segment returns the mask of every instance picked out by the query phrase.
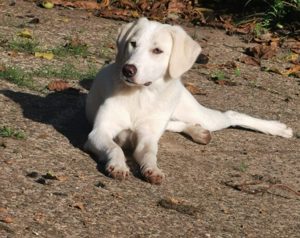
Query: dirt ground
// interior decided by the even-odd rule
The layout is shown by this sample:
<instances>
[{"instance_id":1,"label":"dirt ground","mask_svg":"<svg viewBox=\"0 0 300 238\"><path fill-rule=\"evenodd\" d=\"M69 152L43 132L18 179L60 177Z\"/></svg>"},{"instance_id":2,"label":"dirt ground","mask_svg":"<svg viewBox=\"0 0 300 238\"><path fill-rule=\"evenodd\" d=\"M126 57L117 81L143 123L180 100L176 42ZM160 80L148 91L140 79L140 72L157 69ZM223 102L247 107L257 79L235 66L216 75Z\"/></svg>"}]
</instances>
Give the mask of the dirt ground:
<instances>
[{"instance_id":1,"label":"dirt ground","mask_svg":"<svg viewBox=\"0 0 300 238\"><path fill-rule=\"evenodd\" d=\"M232 109L266 119L278 119L292 127L295 134L294 138L286 139L245 130L229 129L213 133L213 141L208 145L199 145L179 134L165 133L159 144L158 162L167 179L159 186L151 185L141 179L135 164L129 160L132 174L127 181L116 181L103 174L103 166L81 149L90 129L84 117L84 101L87 91L80 80L69 80L70 84L80 90L73 93L59 93L45 89L49 82L58 78L34 77L35 88L22 87L0 78L0 125L24 131L26 138L0 137L0 237L208 237L300 237L300 139L300 110L299 79L259 70L261 68L240 63L236 60L243 55L243 48L249 46L240 36L229 36L223 31L209 27L186 28L199 41L210 60L209 65L219 65L235 61L239 69L239 73L229 68L221 69L235 82L235 86L215 84L210 78L216 69L197 64L183 77L185 82L194 83L202 92L195 97L205 106L222 110ZM86 11L67 9L42 9L29 2L18 1L14 7L3 1L0 6L0 37L11 41L23 28L29 28L42 47L63 45L67 37L77 36L88 45L90 53L87 57L76 56L56 57L52 60L37 58L30 54L19 52L14 55L7 45L0 45L0 64L19 67L28 71L50 65L58 67L67 62L76 65L77 70L86 70L91 63L100 69L106 60L113 59L112 47L120 22L95 17ZM283 65L279 56L262 64L279 67ZM39 24L27 24L34 17L39 18Z\"/></svg>"}]
</instances>

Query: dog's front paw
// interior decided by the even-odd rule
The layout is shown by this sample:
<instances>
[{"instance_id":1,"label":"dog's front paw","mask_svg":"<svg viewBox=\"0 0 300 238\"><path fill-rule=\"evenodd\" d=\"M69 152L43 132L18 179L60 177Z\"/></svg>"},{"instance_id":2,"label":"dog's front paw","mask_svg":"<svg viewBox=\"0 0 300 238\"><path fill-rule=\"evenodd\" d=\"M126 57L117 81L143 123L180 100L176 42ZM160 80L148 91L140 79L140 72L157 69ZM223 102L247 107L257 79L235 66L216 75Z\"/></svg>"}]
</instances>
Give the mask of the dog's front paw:
<instances>
[{"instance_id":1,"label":"dog's front paw","mask_svg":"<svg viewBox=\"0 0 300 238\"><path fill-rule=\"evenodd\" d=\"M123 180L128 178L129 176L129 169L126 164L125 161L123 165L123 163L114 163L112 160L108 162L106 166L106 170L110 177L120 180Z\"/></svg>"},{"instance_id":2,"label":"dog's front paw","mask_svg":"<svg viewBox=\"0 0 300 238\"><path fill-rule=\"evenodd\" d=\"M161 184L165 177L165 175L163 174L159 168L146 168L148 169L144 169L142 173L143 173L143 175L148 182L152 184L159 185Z\"/></svg>"}]
</instances>

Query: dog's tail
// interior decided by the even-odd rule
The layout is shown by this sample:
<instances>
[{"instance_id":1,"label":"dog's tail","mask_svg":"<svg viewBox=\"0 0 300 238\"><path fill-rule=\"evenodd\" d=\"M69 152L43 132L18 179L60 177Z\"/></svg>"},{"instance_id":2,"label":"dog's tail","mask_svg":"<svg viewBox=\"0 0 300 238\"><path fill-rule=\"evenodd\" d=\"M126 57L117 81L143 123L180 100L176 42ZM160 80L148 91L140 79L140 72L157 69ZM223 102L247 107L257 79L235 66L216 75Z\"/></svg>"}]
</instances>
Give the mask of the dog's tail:
<instances>
[{"instance_id":1,"label":"dog's tail","mask_svg":"<svg viewBox=\"0 0 300 238\"><path fill-rule=\"evenodd\" d=\"M172 114L172 119L180 121L192 123L201 125L201 127L210 131L215 131L223 129L230 127L240 127L257 131L268 134L289 138L293 136L293 132L291 128L284 124L278 121L270 120L266 120L260 119L241 113L234 111L229 111L223 112L216 110L210 109L198 103L196 99L184 88L182 96L173 115Z\"/></svg>"},{"instance_id":2,"label":"dog's tail","mask_svg":"<svg viewBox=\"0 0 300 238\"><path fill-rule=\"evenodd\" d=\"M283 137L287 138L291 138L293 136L293 132L291 128L290 128L285 124L278 121L272 120L266 120L255 118L245 114L233 111L228 111L222 114L228 118L228 121L230 121L230 126L232 127L236 127L236 126L245 128L262 132L262 133L274 135Z\"/></svg>"}]
</instances>

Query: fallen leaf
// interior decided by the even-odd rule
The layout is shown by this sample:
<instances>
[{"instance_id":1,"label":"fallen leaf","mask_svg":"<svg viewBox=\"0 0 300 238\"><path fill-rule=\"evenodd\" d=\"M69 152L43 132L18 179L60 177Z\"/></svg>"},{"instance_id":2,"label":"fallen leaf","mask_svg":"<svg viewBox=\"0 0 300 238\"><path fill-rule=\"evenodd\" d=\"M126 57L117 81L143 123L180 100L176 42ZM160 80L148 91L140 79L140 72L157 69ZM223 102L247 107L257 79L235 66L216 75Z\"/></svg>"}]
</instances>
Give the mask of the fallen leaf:
<instances>
[{"instance_id":1,"label":"fallen leaf","mask_svg":"<svg viewBox=\"0 0 300 238\"><path fill-rule=\"evenodd\" d=\"M300 65L295 65L293 66L288 69L281 72L282 75L287 76L297 73L300 71Z\"/></svg>"},{"instance_id":2,"label":"fallen leaf","mask_svg":"<svg viewBox=\"0 0 300 238\"><path fill-rule=\"evenodd\" d=\"M127 9L129 8L130 9L136 9L136 5L135 5L134 1L126 0L120 0L119 3L120 6Z\"/></svg>"},{"instance_id":3,"label":"fallen leaf","mask_svg":"<svg viewBox=\"0 0 300 238\"><path fill-rule=\"evenodd\" d=\"M0 213L6 213L7 211L7 209L2 207L0 207Z\"/></svg>"},{"instance_id":4,"label":"fallen leaf","mask_svg":"<svg viewBox=\"0 0 300 238\"><path fill-rule=\"evenodd\" d=\"M232 61L228 61L224 64L220 66L227 68L228 69L237 69L237 65L236 62Z\"/></svg>"},{"instance_id":5,"label":"fallen leaf","mask_svg":"<svg viewBox=\"0 0 300 238\"><path fill-rule=\"evenodd\" d=\"M272 33L268 32L267 33L261 34L259 36L254 38L254 41L258 43L268 42L272 40Z\"/></svg>"},{"instance_id":6,"label":"fallen leaf","mask_svg":"<svg viewBox=\"0 0 300 238\"><path fill-rule=\"evenodd\" d=\"M62 182L67 180L69 178L66 176L62 175L58 175L56 176L57 180Z\"/></svg>"},{"instance_id":7,"label":"fallen leaf","mask_svg":"<svg viewBox=\"0 0 300 238\"><path fill-rule=\"evenodd\" d=\"M191 83L184 83L184 85L191 94L196 95L205 95L205 93L203 93L201 89L195 85Z\"/></svg>"},{"instance_id":8,"label":"fallen leaf","mask_svg":"<svg viewBox=\"0 0 300 238\"><path fill-rule=\"evenodd\" d=\"M54 5L52 2L48 1L43 1L41 5L45 8L47 9L51 9L55 6Z\"/></svg>"},{"instance_id":9,"label":"fallen leaf","mask_svg":"<svg viewBox=\"0 0 300 238\"><path fill-rule=\"evenodd\" d=\"M48 84L47 88L52 91L62 91L70 88L70 86L68 82L61 80L55 80L57 81L53 81Z\"/></svg>"},{"instance_id":10,"label":"fallen leaf","mask_svg":"<svg viewBox=\"0 0 300 238\"><path fill-rule=\"evenodd\" d=\"M299 54L300 54L300 41L296 39L290 38L291 39L287 39L286 42L285 40L282 46L285 48L289 49L293 52Z\"/></svg>"},{"instance_id":11,"label":"fallen leaf","mask_svg":"<svg viewBox=\"0 0 300 238\"><path fill-rule=\"evenodd\" d=\"M139 13L136 11L132 11L132 17L137 18L139 17Z\"/></svg>"},{"instance_id":12,"label":"fallen leaf","mask_svg":"<svg viewBox=\"0 0 300 238\"><path fill-rule=\"evenodd\" d=\"M7 224L12 223L13 223L14 220L11 216L7 215L8 216L0 217L0 221L5 223L9 223Z\"/></svg>"},{"instance_id":13,"label":"fallen leaf","mask_svg":"<svg viewBox=\"0 0 300 238\"><path fill-rule=\"evenodd\" d=\"M250 47L245 50L245 53L250 56L252 56L258 59L269 59L276 55L278 47L278 44L275 42L271 42L271 44L269 45L264 44L253 46L255 47Z\"/></svg>"},{"instance_id":14,"label":"fallen leaf","mask_svg":"<svg viewBox=\"0 0 300 238\"><path fill-rule=\"evenodd\" d=\"M35 52L35 57L40 58L51 60L54 58L54 54L51 52L47 52L41 53L43 52Z\"/></svg>"},{"instance_id":15,"label":"fallen leaf","mask_svg":"<svg viewBox=\"0 0 300 238\"><path fill-rule=\"evenodd\" d=\"M171 0L168 5L168 10L167 8L168 13L175 13L182 12L183 10L186 6L185 4L179 1L175 0Z\"/></svg>"},{"instance_id":16,"label":"fallen leaf","mask_svg":"<svg viewBox=\"0 0 300 238\"><path fill-rule=\"evenodd\" d=\"M150 8L149 1L147 0L139 0L137 4L139 8L143 11L144 11Z\"/></svg>"},{"instance_id":17,"label":"fallen leaf","mask_svg":"<svg viewBox=\"0 0 300 238\"><path fill-rule=\"evenodd\" d=\"M169 209L177 211L177 212L189 215L196 215L199 209L191 205L185 204L184 205L184 201L176 199L177 198L165 198L167 199L163 199L159 200L157 204L162 207L166 209Z\"/></svg>"},{"instance_id":18,"label":"fallen leaf","mask_svg":"<svg viewBox=\"0 0 300 238\"><path fill-rule=\"evenodd\" d=\"M298 54L294 53L290 53L286 58L287 61L295 64L300 63L300 58Z\"/></svg>"},{"instance_id":19,"label":"fallen leaf","mask_svg":"<svg viewBox=\"0 0 300 238\"><path fill-rule=\"evenodd\" d=\"M25 38L32 38L32 32L29 30L28 29L24 29L24 30L18 33L18 36Z\"/></svg>"},{"instance_id":20,"label":"fallen leaf","mask_svg":"<svg viewBox=\"0 0 300 238\"><path fill-rule=\"evenodd\" d=\"M259 66L261 65L260 60L253 57L247 56L240 58L239 61L247 65Z\"/></svg>"},{"instance_id":21,"label":"fallen leaf","mask_svg":"<svg viewBox=\"0 0 300 238\"><path fill-rule=\"evenodd\" d=\"M84 209L84 204L82 202L78 202L74 204L73 207L79 209L83 211Z\"/></svg>"},{"instance_id":22,"label":"fallen leaf","mask_svg":"<svg viewBox=\"0 0 300 238\"><path fill-rule=\"evenodd\" d=\"M19 55L17 51L11 51L7 53L9 54L8 55L12 57L15 57Z\"/></svg>"},{"instance_id":23,"label":"fallen leaf","mask_svg":"<svg viewBox=\"0 0 300 238\"><path fill-rule=\"evenodd\" d=\"M90 10L96 10L101 8L106 5L103 5L99 4L95 1L75 1L71 2L62 0L52 0L52 4L53 3L56 5L58 5L66 7L71 7L83 9Z\"/></svg>"}]
</instances>

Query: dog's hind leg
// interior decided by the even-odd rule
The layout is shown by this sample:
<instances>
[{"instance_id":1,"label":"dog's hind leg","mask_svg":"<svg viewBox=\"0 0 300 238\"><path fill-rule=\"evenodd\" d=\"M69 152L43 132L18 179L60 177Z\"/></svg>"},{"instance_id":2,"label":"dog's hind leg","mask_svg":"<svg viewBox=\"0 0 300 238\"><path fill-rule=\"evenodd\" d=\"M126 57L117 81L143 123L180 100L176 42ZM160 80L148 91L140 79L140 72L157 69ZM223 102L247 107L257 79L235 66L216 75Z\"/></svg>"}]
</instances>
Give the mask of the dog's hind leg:
<instances>
[{"instance_id":1,"label":"dog's hind leg","mask_svg":"<svg viewBox=\"0 0 300 238\"><path fill-rule=\"evenodd\" d=\"M169 121L167 126L166 130L173 132L176 132L185 134L191 137L194 142L201 144L207 144L209 143L211 139L211 135L209 131L203 128L202 126L197 124L187 123L180 121Z\"/></svg>"},{"instance_id":2,"label":"dog's hind leg","mask_svg":"<svg viewBox=\"0 0 300 238\"><path fill-rule=\"evenodd\" d=\"M233 111L229 111L223 112L207 108L199 104L195 98L184 88L179 102L171 118L171 120L201 125L204 128L210 131L215 131L220 130L225 128L239 126L245 128L262 132L268 134L280 136L288 138L292 137L293 135L292 129L288 127L284 124L278 121L263 120L249 116L248 115Z\"/></svg>"}]
</instances>

